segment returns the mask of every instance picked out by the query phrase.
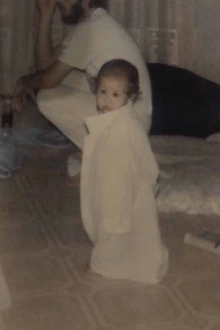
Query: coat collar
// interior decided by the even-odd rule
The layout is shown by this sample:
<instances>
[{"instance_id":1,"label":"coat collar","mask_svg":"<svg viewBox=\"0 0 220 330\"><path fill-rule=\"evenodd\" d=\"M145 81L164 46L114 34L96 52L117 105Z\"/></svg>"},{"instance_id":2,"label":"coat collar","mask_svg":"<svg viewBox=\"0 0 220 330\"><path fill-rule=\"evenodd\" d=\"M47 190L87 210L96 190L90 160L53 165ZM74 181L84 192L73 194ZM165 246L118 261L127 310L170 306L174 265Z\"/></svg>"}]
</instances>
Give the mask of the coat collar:
<instances>
[{"instance_id":1,"label":"coat collar","mask_svg":"<svg viewBox=\"0 0 220 330\"><path fill-rule=\"evenodd\" d=\"M88 129L90 134L94 134L101 133L110 127L115 120L120 116L124 116L131 115L132 111L132 102L129 102L129 103L122 107L116 110L108 112L103 114L99 114L94 116L88 117L85 119L85 123Z\"/></svg>"}]
</instances>

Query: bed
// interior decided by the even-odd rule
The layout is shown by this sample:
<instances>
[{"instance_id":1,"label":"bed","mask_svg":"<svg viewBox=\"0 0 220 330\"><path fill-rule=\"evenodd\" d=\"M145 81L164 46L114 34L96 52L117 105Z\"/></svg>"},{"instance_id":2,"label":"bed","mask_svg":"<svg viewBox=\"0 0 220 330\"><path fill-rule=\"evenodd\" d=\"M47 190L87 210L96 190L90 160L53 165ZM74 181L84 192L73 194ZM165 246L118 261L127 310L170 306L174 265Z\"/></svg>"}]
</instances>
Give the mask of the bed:
<instances>
[{"instance_id":1,"label":"bed","mask_svg":"<svg viewBox=\"0 0 220 330\"><path fill-rule=\"evenodd\" d=\"M160 189L157 198L157 204L160 212L169 213L180 212L193 215L197 214L210 215L220 215L220 130L220 87L219 85L183 69L161 64L148 64L150 74L152 83L153 105L153 120L150 135L150 142L160 167L160 172L159 183Z\"/></svg>"},{"instance_id":2,"label":"bed","mask_svg":"<svg viewBox=\"0 0 220 330\"><path fill-rule=\"evenodd\" d=\"M209 215L211 214L220 215L220 152L220 135L216 134L205 140L197 138L178 136L151 136L150 140L152 148L155 154L160 167L160 172L159 183L160 189L157 198L158 211L167 213L172 212L181 212L189 214L198 214Z\"/></svg>"}]
</instances>

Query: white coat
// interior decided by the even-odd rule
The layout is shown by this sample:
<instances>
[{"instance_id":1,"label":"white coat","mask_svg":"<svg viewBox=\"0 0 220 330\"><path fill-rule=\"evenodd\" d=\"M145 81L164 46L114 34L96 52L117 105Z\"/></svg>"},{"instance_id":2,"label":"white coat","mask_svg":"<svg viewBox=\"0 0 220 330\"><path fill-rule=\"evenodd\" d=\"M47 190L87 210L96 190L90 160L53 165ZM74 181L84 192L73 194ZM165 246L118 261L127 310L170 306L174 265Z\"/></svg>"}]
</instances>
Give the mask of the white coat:
<instances>
[{"instance_id":1,"label":"white coat","mask_svg":"<svg viewBox=\"0 0 220 330\"><path fill-rule=\"evenodd\" d=\"M90 263L91 268L98 273L111 278L126 279L148 283L155 283L161 280L167 269L168 253L161 241L154 195L154 189L158 174L158 168L147 137L142 127L133 116L130 104L119 109L100 115L90 117L85 120L89 133L85 140L81 176L81 208L84 227L94 246Z\"/></svg>"}]
</instances>

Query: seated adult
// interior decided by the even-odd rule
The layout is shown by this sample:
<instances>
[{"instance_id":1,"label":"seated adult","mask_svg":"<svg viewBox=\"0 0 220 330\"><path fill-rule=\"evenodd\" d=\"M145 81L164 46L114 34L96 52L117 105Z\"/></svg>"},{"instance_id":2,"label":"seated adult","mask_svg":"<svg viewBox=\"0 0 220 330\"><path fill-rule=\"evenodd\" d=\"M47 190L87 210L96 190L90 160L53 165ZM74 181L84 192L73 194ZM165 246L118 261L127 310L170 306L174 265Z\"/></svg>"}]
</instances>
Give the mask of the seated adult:
<instances>
[{"instance_id":1,"label":"seated adult","mask_svg":"<svg viewBox=\"0 0 220 330\"><path fill-rule=\"evenodd\" d=\"M105 10L105 0L37 0L40 16L37 43L36 47L37 69L36 73L32 75L22 76L18 81L15 88L12 102L14 110L21 110L25 96L33 90L40 90L37 97L38 106L43 115L56 126L65 135L82 150L86 130L84 126L84 118L97 113L94 93L92 87L92 82L102 65L107 61L118 58L127 60L136 66L139 72L142 98L135 106L135 114L148 134L151 124L152 102L149 75L144 61L136 44L132 38ZM59 9L64 23L72 25L69 35L61 44L53 48L51 42L51 26L56 5Z\"/></svg>"}]
</instances>

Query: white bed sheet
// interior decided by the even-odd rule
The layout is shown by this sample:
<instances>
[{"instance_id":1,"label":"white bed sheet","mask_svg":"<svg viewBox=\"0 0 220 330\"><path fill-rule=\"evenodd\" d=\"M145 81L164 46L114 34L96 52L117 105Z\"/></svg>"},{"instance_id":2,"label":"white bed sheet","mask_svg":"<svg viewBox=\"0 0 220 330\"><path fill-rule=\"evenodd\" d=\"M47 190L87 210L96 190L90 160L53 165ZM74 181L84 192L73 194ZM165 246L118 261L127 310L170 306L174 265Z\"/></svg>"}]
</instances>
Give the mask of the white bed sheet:
<instances>
[{"instance_id":1,"label":"white bed sheet","mask_svg":"<svg viewBox=\"0 0 220 330\"><path fill-rule=\"evenodd\" d=\"M208 215L215 214L220 215L220 144L218 140L206 139L208 140L179 136L150 136L151 145L160 167L159 192L157 199L158 210L165 213L176 212L181 212L189 214L203 214Z\"/></svg>"}]
</instances>

